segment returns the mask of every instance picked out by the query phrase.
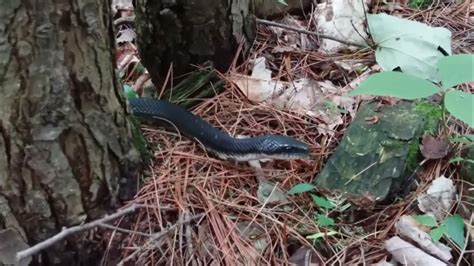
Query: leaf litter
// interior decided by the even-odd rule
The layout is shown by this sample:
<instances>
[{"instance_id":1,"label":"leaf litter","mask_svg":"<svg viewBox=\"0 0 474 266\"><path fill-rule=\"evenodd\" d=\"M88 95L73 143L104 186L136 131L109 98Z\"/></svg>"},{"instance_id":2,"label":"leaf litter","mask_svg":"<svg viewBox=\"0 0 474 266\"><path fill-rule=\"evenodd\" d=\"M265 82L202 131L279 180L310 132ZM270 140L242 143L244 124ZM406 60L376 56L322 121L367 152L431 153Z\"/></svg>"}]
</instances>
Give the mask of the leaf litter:
<instances>
[{"instance_id":1,"label":"leaf litter","mask_svg":"<svg viewBox=\"0 0 474 266\"><path fill-rule=\"evenodd\" d=\"M139 249L148 240L140 235L115 231L111 236L109 250L118 250L121 258L126 258L134 249L139 251L136 263L169 264L190 262L204 264L286 264L290 261L299 265L322 264L354 265L358 264L395 265L397 261L410 261L442 265L452 256L460 261L458 249L450 249L428 239L426 228L408 217L414 213L413 206L418 202L419 211L441 218L457 204L465 205L470 197L452 188L459 184L469 187L450 166L439 161L427 162L425 169L416 174L420 182L416 190L400 201L387 205L381 205L343 212L325 227L320 225L313 215L318 206L307 193L294 195L282 194L302 183L310 183L339 142L356 111L360 100L390 100L383 97L360 96L356 100L344 96L369 75L380 70L371 51L364 50L348 53L353 47L334 43L334 47L325 46L329 41L314 36L260 24L250 59L220 75L227 83L226 91L199 104L192 111L212 124L234 136L253 136L265 133L283 134L295 137L310 144L314 157L314 161L265 162L259 172L269 182L263 187L253 167L215 159L204 152L200 145L164 130L144 125L142 130L154 153L152 162L144 176L145 182L132 202L160 206L177 206L177 212L160 212L155 208L142 211L131 221L121 222L117 226L130 224L132 230L150 233L162 231L189 215L205 213L206 217L193 224L184 224L163 235L151 248ZM453 41L458 52L472 52L472 41L466 32L474 23L465 19L467 15L465 3L415 12L397 3L372 4L371 9L437 26L447 27L453 34ZM139 58L132 34L126 26L119 37L120 44L117 59L123 81L141 94L149 79L146 69L138 67ZM313 21L289 15L279 22L296 27L314 29ZM428 157L441 156L445 151L428 141L424 149L429 149ZM450 171L450 178L438 178L430 189L432 176L440 176ZM347 19L343 12L333 16L341 20L335 25ZM321 193L315 188L316 194L330 197L332 192ZM130 10L123 8L119 13L130 15ZM272 191L278 191L276 199L269 197Z\"/></svg>"}]
</instances>

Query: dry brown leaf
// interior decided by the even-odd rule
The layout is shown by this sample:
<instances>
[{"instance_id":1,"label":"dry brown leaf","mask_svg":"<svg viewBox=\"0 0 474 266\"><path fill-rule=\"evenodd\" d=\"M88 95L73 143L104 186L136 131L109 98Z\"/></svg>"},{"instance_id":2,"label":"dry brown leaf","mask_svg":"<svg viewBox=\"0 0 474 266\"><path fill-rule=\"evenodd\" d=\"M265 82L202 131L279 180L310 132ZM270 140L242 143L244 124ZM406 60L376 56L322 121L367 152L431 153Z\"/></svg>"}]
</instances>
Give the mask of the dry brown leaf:
<instances>
[{"instance_id":1,"label":"dry brown leaf","mask_svg":"<svg viewBox=\"0 0 474 266\"><path fill-rule=\"evenodd\" d=\"M385 242L385 247L388 252L390 252L395 260L404 265L422 265L439 266L443 266L447 265L447 264L436 258L426 253L420 249L416 247L410 243L403 240L399 237L395 236L386 241Z\"/></svg>"},{"instance_id":2,"label":"dry brown leaf","mask_svg":"<svg viewBox=\"0 0 474 266\"><path fill-rule=\"evenodd\" d=\"M452 259L451 248L439 242L433 242L430 235L426 232L421 229L422 225L418 222L411 216L403 215L396 224L397 233L405 238L411 239L415 242L425 251L437 257L446 262L448 262Z\"/></svg>"},{"instance_id":3,"label":"dry brown leaf","mask_svg":"<svg viewBox=\"0 0 474 266\"><path fill-rule=\"evenodd\" d=\"M426 159L439 159L445 157L447 154L449 149L449 145L445 139L438 139L433 137L429 135L424 135L422 139L422 143L420 147L421 152Z\"/></svg>"}]
</instances>

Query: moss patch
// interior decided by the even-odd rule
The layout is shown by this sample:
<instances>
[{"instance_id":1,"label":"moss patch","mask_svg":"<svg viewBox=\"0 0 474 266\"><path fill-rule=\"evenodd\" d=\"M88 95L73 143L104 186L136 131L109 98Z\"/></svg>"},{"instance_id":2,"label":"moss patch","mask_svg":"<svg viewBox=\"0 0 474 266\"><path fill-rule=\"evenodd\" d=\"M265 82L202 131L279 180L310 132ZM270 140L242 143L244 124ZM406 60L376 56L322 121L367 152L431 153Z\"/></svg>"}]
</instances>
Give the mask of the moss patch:
<instances>
[{"instance_id":1,"label":"moss patch","mask_svg":"<svg viewBox=\"0 0 474 266\"><path fill-rule=\"evenodd\" d=\"M439 105L433 104L423 100L416 103L415 111L424 117L425 122L424 131L425 132L431 134L435 134L438 128L440 122L442 118L442 107Z\"/></svg>"},{"instance_id":2,"label":"moss patch","mask_svg":"<svg viewBox=\"0 0 474 266\"><path fill-rule=\"evenodd\" d=\"M418 165L418 158L420 153L419 148L419 142L416 140L412 140L408 148L408 153L406 161L406 170L409 172L413 172L416 168Z\"/></svg>"},{"instance_id":3,"label":"moss patch","mask_svg":"<svg viewBox=\"0 0 474 266\"><path fill-rule=\"evenodd\" d=\"M148 145L140 129L140 123L135 117L131 116L129 119L130 126L132 133L133 142L135 146L139 151L141 155L143 158L147 158L149 154L148 149Z\"/></svg>"}]
</instances>

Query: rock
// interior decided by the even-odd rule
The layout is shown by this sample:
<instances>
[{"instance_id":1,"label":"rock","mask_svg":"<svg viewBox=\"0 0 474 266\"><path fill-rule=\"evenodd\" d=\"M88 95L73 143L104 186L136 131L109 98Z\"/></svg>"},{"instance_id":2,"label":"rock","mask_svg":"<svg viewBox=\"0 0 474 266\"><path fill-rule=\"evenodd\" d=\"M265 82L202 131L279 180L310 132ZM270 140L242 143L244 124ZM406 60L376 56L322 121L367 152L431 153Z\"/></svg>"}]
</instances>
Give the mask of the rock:
<instances>
[{"instance_id":1,"label":"rock","mask_svg":"<svg viewBox=\"0 0 474 266\"><path fill-rule=\"evenodd\" d=\"M347 193L352 197L369 198L375 202L390 200L390 196L397 194L402 185L407 185L406 181L411 181L409 178L418 165L419 149L419 141L427 125L433 126L432 122L424 120L425 118L434 119L423 112L419 112L416 104L405 102L393 106L387 105L382 105L372 102L361 107L334 154L330 157L322 171L316 176L315 185L322 189L335 190Z\"/></svg>"}]
</instances>

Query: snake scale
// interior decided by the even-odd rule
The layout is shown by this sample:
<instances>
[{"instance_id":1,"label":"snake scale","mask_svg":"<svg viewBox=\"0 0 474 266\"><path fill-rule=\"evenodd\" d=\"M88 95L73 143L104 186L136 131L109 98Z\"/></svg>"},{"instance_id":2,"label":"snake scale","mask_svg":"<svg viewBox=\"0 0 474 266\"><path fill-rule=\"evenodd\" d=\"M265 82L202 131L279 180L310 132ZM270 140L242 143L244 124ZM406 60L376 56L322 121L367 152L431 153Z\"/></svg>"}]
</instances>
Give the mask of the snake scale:
<instances>
[{"instance_id":1,"label":"snake scale","mask_svg":"<svg viewBox=\"0 0 474 266\"><path fill-rule=\"evenodd\" d=\"M266 159L278 159L285 160L309 158L310 150L308 145L291 137L280 135L265 135L247 138L235 138L224 132L219 130L201 118L195 115L186 109L180 106L167 101L141 97L139 98L128 98L131 109L133 115L143 120L164 125L179 130L179 133L189 138L196 140L200 143L209 151L221 159L225 160L229 159L237 161L248 161Z\"/></svg>"}]
</instances>

